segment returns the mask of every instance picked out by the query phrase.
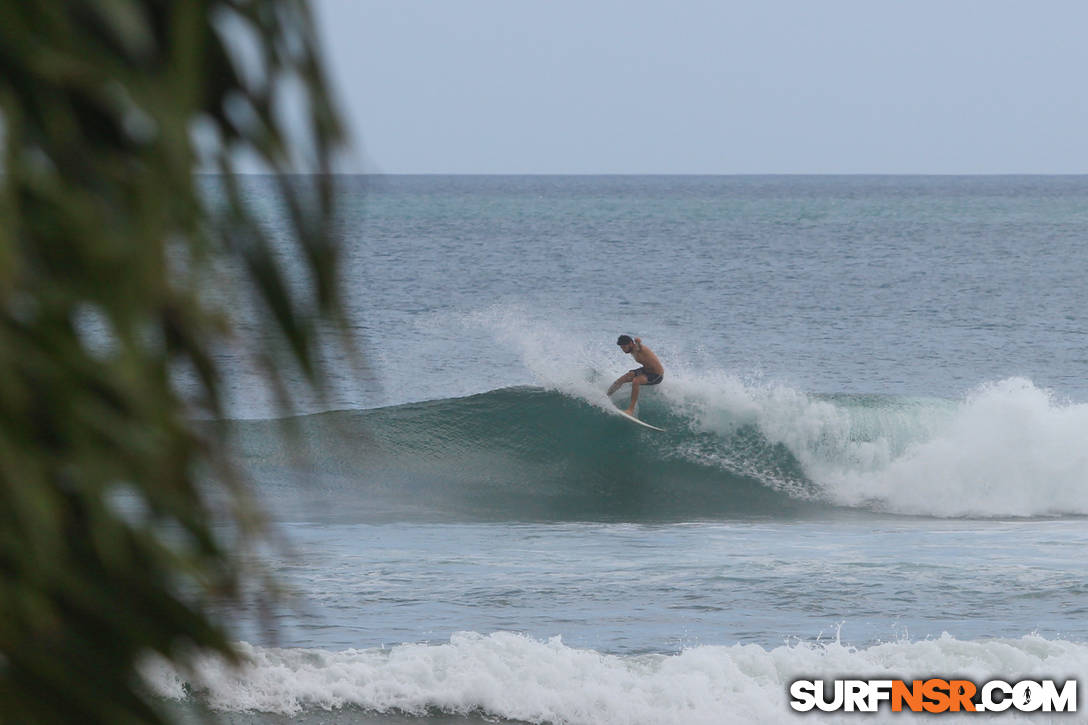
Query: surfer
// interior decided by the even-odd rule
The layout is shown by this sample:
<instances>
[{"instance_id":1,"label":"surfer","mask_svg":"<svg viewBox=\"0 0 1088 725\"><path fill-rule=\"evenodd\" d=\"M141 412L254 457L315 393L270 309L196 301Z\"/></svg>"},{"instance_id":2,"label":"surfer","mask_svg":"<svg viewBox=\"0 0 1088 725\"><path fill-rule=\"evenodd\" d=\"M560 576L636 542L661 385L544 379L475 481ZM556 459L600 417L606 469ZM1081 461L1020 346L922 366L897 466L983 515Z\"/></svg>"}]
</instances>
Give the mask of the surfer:
<instances>
[{"instance_id":1,"label":"surfer","mask_svg":"<svg viewBox=\"0 0 1088 725\"><path fill-rule=\"evenodd\" d=\"M632 338L627 335L620 335L616 343L624 353L632 355L642 366L623 375L612 384L607 392L609 396L625 383L631 383L631 397L630 404L626 412L633 417L639 394L640 386L644 385L653 386L662 382L664 371L663 365L651 349L643 345L640 338Z\"/></svg>"}]
</instances>

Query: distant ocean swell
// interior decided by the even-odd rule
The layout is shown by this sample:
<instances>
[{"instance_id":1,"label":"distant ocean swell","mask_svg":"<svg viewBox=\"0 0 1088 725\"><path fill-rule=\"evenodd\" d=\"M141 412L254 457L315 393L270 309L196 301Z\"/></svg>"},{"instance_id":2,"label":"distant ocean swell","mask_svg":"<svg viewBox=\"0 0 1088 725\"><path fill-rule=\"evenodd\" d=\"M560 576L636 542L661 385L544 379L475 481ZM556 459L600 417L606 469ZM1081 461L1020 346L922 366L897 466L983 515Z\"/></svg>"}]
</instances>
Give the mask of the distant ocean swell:
<instances>
[{"instance_id":1,"label":"distant ocean swell","mask_svg":"<svg viewBox=\"0 0 1088 725\"><path fill-rule=\"evenodd\" d=\"M711 386L680 378L666 392L648 391L640 415L668 431L652 432L621 419L603 396L539 388L507 388L462 398L431 401L371 410L331 412L294 419L310 453L308 462L301 465L280 447L276 421L235 421L230 425L245 459L272 500L307 499L318 493L342 516L362 519L534 520L699 520L735 514L782 516L830 506L910 515L967 517L1087 515L1088 506L1088 405L1063 403L1024 379L1010 379L983 386L957 401L876 396L812 395L781 386L753 385L731 380ZM299 467L309 473L308 491L297 492Z\"/></svg>"},{"instance_id":2,"label":"distant ocean swell","mask_svg":"<svg viewBox=\"0 0 1088 725\"><path fill-rule=\"evenodd\" d=\"M470 715L491 720L575 725L605 723L684 725L778 722L792 714L788 706L788 683L799 678L853 676L906 679L957 675L978 682L1035 678L1072 679L1088 670L1088 645L1032 636L1015 639L964 641L945 635L931 640L883 643L859 650L837 642L784 644L769 650L756 645L700 646L669 655L616 656L567 646L557 637L543 641L512 633L456 633L443 644L405 644L389 648L333 652L308 649L272 649L241 645L247 663L238 669L207 659L185 678L160 662L149 662L144 674L156 695L176 701L196 700L217 711L272 714L307 723L307 714L326 713L321 722L371 722L358 716L379 713L417 716ZM883 713L891 722L914 721L910 715ZM1010 722L1034 721L1008 713L999 719ZM857 713L832 720L854 722ZM334 721L326 716L337 712L346 717Z\"/></svg>"}]
</instances>

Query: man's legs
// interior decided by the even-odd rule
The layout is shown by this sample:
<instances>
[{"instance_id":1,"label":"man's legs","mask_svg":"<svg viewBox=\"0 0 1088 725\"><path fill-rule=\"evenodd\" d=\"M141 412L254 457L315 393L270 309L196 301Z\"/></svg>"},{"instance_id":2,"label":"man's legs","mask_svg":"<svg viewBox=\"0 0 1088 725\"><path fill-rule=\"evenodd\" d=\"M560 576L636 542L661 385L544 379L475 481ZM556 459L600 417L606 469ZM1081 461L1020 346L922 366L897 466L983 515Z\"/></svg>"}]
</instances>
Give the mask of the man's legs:
<instances>
[{"instance_id":1,"label":"man's legs","mask_svg":"<svg viewBox=\"0 0 1088 725\"><path fill-rule=\"evenodd\" d=\"M647 377L641 374L637 376L633 376L631 382L631 397L630 404L626 412L633 417L639 395L640 385L647 383Z\"/></svg>"},{"instance_id":2,"label":"man's legs","mask_svg":"<svg viewBox=\"0 0 1088 725\"><path fill-rule=\"evenodd\" d=\"M634 377L634 372L628 372L616 380L610 387L607 392L607 395L611 395L623 384L631 381Z\"/></svg>"}]
</instances>

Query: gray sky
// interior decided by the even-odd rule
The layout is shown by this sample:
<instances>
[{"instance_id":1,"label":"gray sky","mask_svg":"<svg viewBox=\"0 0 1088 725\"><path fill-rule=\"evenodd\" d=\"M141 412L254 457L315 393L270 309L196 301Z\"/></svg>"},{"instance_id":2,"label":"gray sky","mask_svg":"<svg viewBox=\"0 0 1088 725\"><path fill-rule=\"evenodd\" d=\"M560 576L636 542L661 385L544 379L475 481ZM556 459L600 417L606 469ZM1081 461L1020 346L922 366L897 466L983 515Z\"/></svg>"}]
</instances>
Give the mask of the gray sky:
<instances>
[{"instance_id":1,"label":"gray sky","mask_svg":"<svg viewBox=\"0 0 1088 725\"><path fill-rule=\"evenodd\" d=\"M415 173L1088 173L1088 6L1087 0L750 0L746 2L607 0L315 0L326 56L357 143L356 157L345 170Z\"/></svg>"}]
</instances>

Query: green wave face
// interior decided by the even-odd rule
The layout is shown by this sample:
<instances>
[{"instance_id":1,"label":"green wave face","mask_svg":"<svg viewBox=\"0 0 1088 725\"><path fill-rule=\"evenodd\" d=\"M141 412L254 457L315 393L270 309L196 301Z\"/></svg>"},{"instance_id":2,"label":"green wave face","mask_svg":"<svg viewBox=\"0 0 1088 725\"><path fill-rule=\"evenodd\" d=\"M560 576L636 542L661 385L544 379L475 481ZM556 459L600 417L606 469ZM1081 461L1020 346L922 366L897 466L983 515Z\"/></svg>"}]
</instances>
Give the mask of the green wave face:
<instances>
[{"instance_id":1,"label":"green wave face","mask_svg":"<svg viewBox=\"0 0 1088 725\"><path fill-rule=\"evenodd\" d=\"M754 428L741 426L729 435L696 431L682 416L657 408L646 412L666 433L649 430L584 401L536 388L510 388L468 397L362 411L332 412L280 421L235 421L228 427L262 495L279 516L355 521L417 520L484 521L598 520L642 522L709 519L736 516L793 516L820 506L815 488L805 480L796 461L784 446L769 443ZM284 422L295 428L303 444L300 458L277 436Z\"/></svg>"}]
</instances>

